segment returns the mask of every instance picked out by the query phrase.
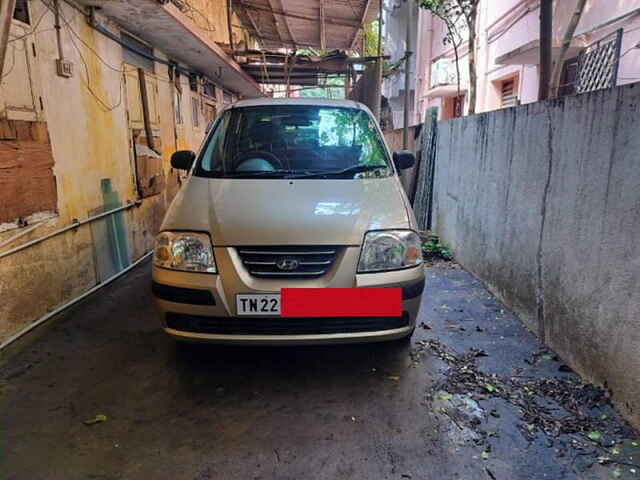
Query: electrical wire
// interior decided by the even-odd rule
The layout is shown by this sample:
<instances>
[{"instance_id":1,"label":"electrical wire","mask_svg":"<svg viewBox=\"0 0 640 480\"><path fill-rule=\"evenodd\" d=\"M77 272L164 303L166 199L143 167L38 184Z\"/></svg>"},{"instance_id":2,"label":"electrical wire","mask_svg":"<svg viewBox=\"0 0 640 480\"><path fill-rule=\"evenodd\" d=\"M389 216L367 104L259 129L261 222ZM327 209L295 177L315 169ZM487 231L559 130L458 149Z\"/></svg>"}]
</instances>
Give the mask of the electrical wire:
<instances>
[{"instance_id":1,"label":"electrical wire","mask_svg":"<svg viewBox=\"0 0 640 480\"><path fill-rule=\"evenodd\" d=\"M15 58L16 52L16 47L15 45L11 45L12 49L12 61L11 68L5 73L4 73L0 79L0 81L4 80L5 78L11 74L15 67L16 63L16 56Z\"/></svg>"},{"instance_id":2,"label":"electrical wire","mask_svg":"<svg viewBox=\"0 0 640 480\"><path fill-rule=\"evenodd\" d=\"M68 37L72 45L77 52L84 67L86 80L80 77L87 90L90 94L102 108L107 113L113 111L123 103L123 97L125 74L124 68L118 69L110 65L103 59L85 42L81 38L73 29L65 16L60 9L59 14L62 19L62 24L69 35ZM111 105L97 94L92 86L90 71L86 60L80 48L74 39L74 37L78 38L86 48L98 58L106 66L120 74L119 93L119 98L116 104ZM40 1L51 11L55 13L55 7L43 0Z\"/></svg>"},{"instance_id":3,"label":"electrical wire","mask_svg":"<svg viewBox=\"0 0 640 480\"><path fill-rule=\"evenodd\" d=\"M96 52L94 48L81 38L79 34L70 26L69 22L66 21L62 15L63 20L66 28L69 33L82 43L84 47L88 50L104 65L110 69L116 72L120 73L124 73L124 69L115 67L111 65L105 60ZM71 38L71 39L73 43L73 39Z\"/></svg>"},{"instance_id":4,"label":"electrical wire","mask_svg":"<svg viewBox=\"0 0 640 480\"><path fill-rule=\"evenodd\" d=\"M55 30L51 28L38 31L37 30L38 27L43 20L46 15L50 10L45 8L43 12L32 27L30 31L22 35L12 39L8 40L7 44L18 41L33 35L47 31Z\"/></svg>"},{"instance_id":5,"label":"electrical wire","mask_svg":"<svg viewBox=\"0 0 640 480\"><path fill-rule=\"evenodd\" d=\"M194 17L190 16L187 12L194 12L198 14L206 22L207 26L206 28L199 25L197 26L205 31L213 33L218 32L214 25L213 28L210 21L207 17L202 11L195 7L187 0L185 0L184 4L187 11L183 11L187 16L197 24L198 23Z\"/></svg>"},{"instance_id":6,"label":"electrical wire","mask_svg":"<svg viewBox=\"0 0 640 480\"><path fill-rule=\"evenodd\" d=\"M66 20L61 13L61 18L63 19L63 23L65 27L71 34L74 37L92 54L104 65L115 72L120 73L126 73L126 68L122 68L115 67L108 62L88 43L73 29L70 24L73 19L70 21ZM154 77L158 80L170 85L173 85L173 83L168 76L164 77L157 73L154 73ZM73 44L73 40L71 37L70 39ZM124 61L122 67L124 67L125 62ZM73 46L77 48L77 44Z\"/></svg>"},{"instance_id":7,"label":"electrical wire","mask_svg":"<svg viewBox=\"0 0 640 480\"><path fill-rule=\"evenodd\" d=\"M103 108L106 113L113 111L123 103L123 94L125 78L125 74L124 69L121 71L119 87L119 98L116 104L110 105L96 94L91 85L91 78L88 65L81 51L73 39L70 37L71 42L75 49L76 49L85 69L86 81L83 81L88 91Z\"/></svg>"}]
</instances>

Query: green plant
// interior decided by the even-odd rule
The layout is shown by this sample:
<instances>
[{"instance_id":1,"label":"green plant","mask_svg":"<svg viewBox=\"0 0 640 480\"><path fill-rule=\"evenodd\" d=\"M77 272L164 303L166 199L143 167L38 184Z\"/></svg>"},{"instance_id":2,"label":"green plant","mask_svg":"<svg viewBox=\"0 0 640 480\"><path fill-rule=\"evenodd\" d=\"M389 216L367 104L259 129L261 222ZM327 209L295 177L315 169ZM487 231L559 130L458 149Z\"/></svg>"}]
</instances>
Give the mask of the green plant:
<instances>
[{"instance_id":1,"label":"green plant","mask_svg":"<svg viewBox=\"0 0 640 480\"><path fill-rule=\"evenodd\" d=\"M445 260L453 260L453 255L451 249L447 246L441 243L440 242L438 235L437 235L428 231L426 240L423 240L422 245L423 252L425 256L432 257L439 257Z\"/></svg>"}]
</instances>

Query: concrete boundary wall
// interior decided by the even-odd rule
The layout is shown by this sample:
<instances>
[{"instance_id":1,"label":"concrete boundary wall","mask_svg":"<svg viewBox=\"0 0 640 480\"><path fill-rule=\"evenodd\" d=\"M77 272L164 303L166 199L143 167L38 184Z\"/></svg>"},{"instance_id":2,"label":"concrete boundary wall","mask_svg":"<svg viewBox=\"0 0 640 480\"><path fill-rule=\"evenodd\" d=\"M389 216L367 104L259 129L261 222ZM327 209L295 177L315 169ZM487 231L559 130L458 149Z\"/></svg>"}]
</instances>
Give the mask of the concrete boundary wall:
<instances>
[{"instance_id":1,"label":"concrete boundary wall","mask_svg":"<svg viewBox=\"0 0 640 480\"><path fill-rule=\"evenodd\" d=\"M438 129L434 200L435 229L452 249L461 264L489 286L533 330L572 367L586 379L611 389L614 402L636 426L640 428L640 83L612 89L473 116L440 123Z\"/></svg>"}]
</instances>

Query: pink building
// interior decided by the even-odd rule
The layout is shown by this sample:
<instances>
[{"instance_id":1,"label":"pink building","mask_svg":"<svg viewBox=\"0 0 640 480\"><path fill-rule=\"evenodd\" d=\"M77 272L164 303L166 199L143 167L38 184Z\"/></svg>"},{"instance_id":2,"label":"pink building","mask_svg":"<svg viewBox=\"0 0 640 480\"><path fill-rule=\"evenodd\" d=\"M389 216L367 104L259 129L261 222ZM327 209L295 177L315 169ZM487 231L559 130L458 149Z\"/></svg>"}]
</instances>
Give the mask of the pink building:
<instances>
[{"instance_id":1,"label":"pink building","mask_svg":"<svg viewBox=\"0 0 640 480\"><path fill-rule=\"evenodd\" d=\"M477 33L477 70L478 76L476 112L482 112L538 101L539 26L540 0L480 0ZM640 0L588 0L564 64L561 93L566 95L640 81ZM458 92L453 48L443 43L446 31L443 23L421 8L416 19L416 73L413 122L418 123L423 119L427 108L438 107L441 120L463 115L468 109L468 46L465 41L460 47L461 86ZM556 54L578 0L556 0L554 7L553 47Z\"/></svg>"}]
</instances>

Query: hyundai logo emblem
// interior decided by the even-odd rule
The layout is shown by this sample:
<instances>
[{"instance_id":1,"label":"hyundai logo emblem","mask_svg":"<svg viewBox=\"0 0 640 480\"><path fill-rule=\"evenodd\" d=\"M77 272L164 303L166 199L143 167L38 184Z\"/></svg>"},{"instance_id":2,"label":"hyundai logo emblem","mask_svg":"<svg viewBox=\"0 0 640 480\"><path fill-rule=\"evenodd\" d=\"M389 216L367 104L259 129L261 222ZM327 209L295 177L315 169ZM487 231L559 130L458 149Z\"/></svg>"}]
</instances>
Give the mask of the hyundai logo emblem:
<instances>
[{"instance_id":1,"label":"hyundai logo emblem","mask_svg":"<svg viewBox=\"0 0 640 480\"><path fill-rule=\"evenodd\" d=\"M297 259L293 258L288 258L284 257L286 258L281 258L277 260L276 265L279 270L288 271L292 271L298 268L300 263Z\"/></svg>"}]
</instances>

